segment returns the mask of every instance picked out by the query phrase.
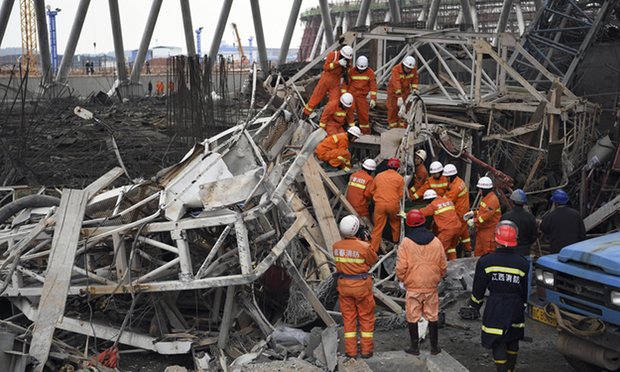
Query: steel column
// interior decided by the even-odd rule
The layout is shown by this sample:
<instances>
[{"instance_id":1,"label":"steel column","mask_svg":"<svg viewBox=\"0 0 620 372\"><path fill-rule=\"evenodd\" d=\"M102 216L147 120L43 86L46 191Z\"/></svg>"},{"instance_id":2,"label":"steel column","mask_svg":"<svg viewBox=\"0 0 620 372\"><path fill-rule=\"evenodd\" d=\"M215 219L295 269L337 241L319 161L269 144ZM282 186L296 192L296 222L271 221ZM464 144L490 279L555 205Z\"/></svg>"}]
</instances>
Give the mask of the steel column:
<instances>
[{"instance_id":1,"label":"steel column","mask_svg":"<svg viewBox=\"0 0 620 372\"><path fill-rule=\"evenodd\" d=\"M14 4L14 0L3 0L2 4L0 8L0 46L2 43L3 37L6 30L12 9Z\"/></svg>"},{"instance_id":2,"label":"steel column","mask_svg":"<svg viewBox=\"0 0 620 372\"><path fill-rule=\"evenodd\" d=\"M283 38L278 62L280 66L286 63L286 57L288 53L290 45L291 40L294 32L295 27L300 11L302 0L294 0L289 17L286 29Z\"/></svg>"},{"instance_id":3,"label":"steel column","mask_svg":"<svg viewBox=\"0 0 620 372\"><path fill-rule=\"evenodd\" d=\"M525 20L524 17L520 0L515 0L514 2L515 12L517 17L517 21L519 30L519 34L520 36L524 34L526 30Z\"/></svg>"},{"instance_id":4,"label":"steel column","mask_svg":"<svg viewBox=\"0 0 620 372\"><path fill-rule=\"evenodd\" d=\"M464 22L472 27L473 27L473 20L471 12L471 9L467 0L461 0L461 11L464 18Z\"/></svg>"},{"instance_id":5,"label":"steel column","mask_svg":"<svg viewBox=\"0 0 620 372\"><path fill-rule=\"evenodd\" d=\"M267 76L270 68L266 50L266 45L263 31L261 14L258 0L250 0L251 9L256 37L257 45L263 76Z\"/></svg>"},{"instance_id":6,"label":"steel column","mask_svg":"<svg viewBox=\"0 0 620 372\"><path fill-rule=\"evenodd\" d=\"M141 74L141 70L144 64L153 33L163 0L153 0L142 37L137 55L131 73L130 81L137 83L139 82Z\"/></svg>"},{"instance_id":7,"label":"steel column","mask_svg":"<svg viewBox=\"0 0 620 372\"><path fill-rule=\"evenodd\" d=\"M466 0L469 2L470 14L472 18L472 22L475 33L479 31L479 26L477 10L476 5L476 0Z\"/></svg>"},{"instance_id":8,"label":"steel column","mask_svg":"<svg viewBox=\"0 0 620 372\"><path fill-rule=\"evenodd\" d=\"M117 69L117 75L118 79L121 83L127 81L127 71L125 62L124 49L122 37L122 31L120 19L120 13L118 4L118 0L108 0L113 38L116 61Z\"/></svg>"},{"instance_id":9,"label":"steel column","mask_svg":"<svg viewBox=\"0 0 620 372\"><path fill-rule=\"evenodd\" d=\"M330 13L328 5L327 0L319 0L320 10L321 12L322 22L324 26L324 31L325 39L328 45L332 45L334 42L334 36L332 31L334 27L333 27Z\"/></svg>"},{"instance_id":10,"label":"steel column","mask_svg":"<svg viewBox=\"0 0 620 372\"><path fill-rule=\"evenodd\" d=\"M193 58L196 54L194 39L194 35L191 16L191 11L189 3L189 0L180 0L181 9L183 22L183 27L186 41L187 55Z\"/></svg>"},{"instance_id":11,"label":"steel column","mask_svg":"<svg viewBox=\"0 0 620 372\"><path fill-rule=\"evenodd\" d=\"M56 82L62 83L66 82L68 74L71 68L76 48L87 12L91 0L80 0L66 46L56 77Z\"/></svg>"},{"instance_id":12,"label":"steel column","mask_svg":"<svg viewBox=\"0 0 620 372\"><path fill-rule=\"evenodd\" d=\"M46 86L52 81L51 58L47 26L45 7L45 0L34 0L34 8L36 16L37 30L39 47L39 51L41 63L41 70L42 76L41 85Z\"/></svg>"},{"instance_id":13,"label":"steel column","mask_svg":"<svg viewBox=\"0 0 620 372\"><path fill-rule=\"evenodd\" d=\"M498 24L496 29L496 33L501 33L505 31L510 13L512 5L512 0L504 0L503 3L501 12L499 17Z\"/></svg>"},{"instance_id":14,"label":"steel column","mask_svg":"<svg viewBox=\"0 0 620 372\"><path fill-rule=\"evenodd\" d=\"M317 55L321 52L316 50L320 48L321 43L323 36L324 28L324 24L321 22L320 26L317 32L314 43L313 44L309 58L310 61L314 59Z\"/></svg>"},{"instance_id":15,"label":"steel column","mask_svg":"<svg viewBox=\"0 0 620 372\"><path fill-rule=\"evenodd\" d=\"M426 24L426 28L429 29L434 29L437 18L438 10L439 10L440 0L432 0L430 7L429 14Z\"/></svg>"},{"instance_id":16,"label":"steel column","mask_svg":"<svg viewBox=\"0 0 620 372\"><path fill-rule=\"evenodd\" d=\"M371 0L362 0L360 5L360 9L358 15L355 26L358 27L363 26L366 24L367 18L369 11Z\"/></svg>"},{"instance_id":17,"label":"steel column","mask_svg":"<svg viewBox=\"0 0 620 372\"><path fill-rule=\"evenodd\" d=\"M220 14L211 45L210 50L208 57L209 57L210 65L214 63L218 53L222 37L228 18L232 5L233 0L224 0Z\"/></svg>"},{"instance_id":18,"label":"steel column","mask_svg":"<svg viewBox=\"0 0 620 372\"><path fill-rule=\"evenodd\" d=\"M400 8L398 2L398 0L389 0L389 5L391 16L391 21L394 23L401 23L401 15Z\"/></svg>"}]
</instances>

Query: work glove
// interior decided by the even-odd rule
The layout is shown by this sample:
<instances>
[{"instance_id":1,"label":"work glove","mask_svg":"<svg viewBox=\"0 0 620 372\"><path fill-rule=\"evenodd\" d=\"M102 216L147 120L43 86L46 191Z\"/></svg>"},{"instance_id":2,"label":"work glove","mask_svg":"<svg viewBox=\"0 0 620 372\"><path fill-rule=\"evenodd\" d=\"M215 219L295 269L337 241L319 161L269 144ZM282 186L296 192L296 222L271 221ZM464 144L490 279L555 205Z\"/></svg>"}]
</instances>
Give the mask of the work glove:
<instances>
[{"instance_id":1,"label":"work glove","mask_svg":"<svg viewBox=\"0 0 620 372\"><path fill-rule=\"evenodd\" d=\"M399 282L399 288L406 291L406 289L403 283L401 282Z\"/></svg>"},{"instance_id":2,"label":"work glove","mask_svg":"<svg viewBox=\"0 0 620 372\"><path fill-rule=\"evenodd\" d=\"M346 59L343 58L338 61L338 62L341 66L346 68L347 67L347 63L348 63Z\"/></svg>"},{"instance_id":3,"label":"work glove","mask_svg":"<svg viewBox=\"0 0 620 372\"><path fill-rule=\"evenodd\" d=\"M404 102L402 97L398 97L397 102L397 106L399 107L403 106Z\"/></svg>"},{"instance_id":4,"label":"work glove","mask_svg":"<svg viewBox=\"0 0 620 372\"><path fill-rule=\"evenodd\" d=\"M465 213L463 217L463 218L465 221L470 220L474 217L474 212L472 211L468 211L470 212Z\"/></svg>"},{"instance_id":5,"label":"work glove","mask_svg":"<svg viewBox=\"0 0 620 372\"><path fill-rule=\"evenodd\" d=\"M376 106L376 101L373 99L371 99L369 105L371 109L374 109Z\"/></svg>"},{"instance_id":6,"label":"work glove","mask_svg":"<svg viewBox=\"0 0 620 372\"><path fill-rule=\"evenodd\" d=\"M468 227L473 228L475 224L474 220L473 219L469 219L468 221L467 219L467 223Z\"/></svg>"},{"instance_id":7,"label":"work glove","mask_svg":"<svg viewBox=\"0 0 620 372\"><path fill-rule=\"evenodd\" d=\"M406 214L405 212L401 210L397 215L397 216L402 218L405 219L406 219Z\"/></svg>"},{"instance_id":8,"label":"work glove","mask_svg":"<svg viewBox=\"0 0 620 372\"><path fill-rule=\"evenodd\" d=\"M346 166L341 169L346 173L348 173L352 170L348 167Z\"/></svg>"}]
</instances>

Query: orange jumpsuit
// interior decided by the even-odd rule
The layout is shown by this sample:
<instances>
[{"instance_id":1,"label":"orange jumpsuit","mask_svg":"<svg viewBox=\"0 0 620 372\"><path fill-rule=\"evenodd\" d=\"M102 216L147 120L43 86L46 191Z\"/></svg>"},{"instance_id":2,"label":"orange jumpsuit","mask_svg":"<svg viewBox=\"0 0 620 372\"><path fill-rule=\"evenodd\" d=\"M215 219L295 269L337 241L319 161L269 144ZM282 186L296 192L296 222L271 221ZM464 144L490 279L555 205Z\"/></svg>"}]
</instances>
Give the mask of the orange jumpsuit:
<instances>
[{"instance_id":1,"label":"orange jumpsuit","mask_svg":"<svg viewBox=\"0 0 620 372\"><path fill-rule=\"evenodd\" d=\"M501 217L501 210L499 200L494 192L491 192L483 197L480 203L479 209L474 213L474 218L476 229L476 242L474 255L477 257L495 251L496 245L494 238L495 228Z\"/></svg>"},{"instance_id":2,"label":"orange jumpsuit","mask_svg":"<svg viewBox=\"0 0 620 372\"><path fill-rule=\"evenodd\" d=\"M403 283L407 291L406 298L406 320L410 323L418 323L423 312L425 319L431 322L438 320L439 306L438 292L437 287L447 269L447 264L443 246L437 237L425 245L418 244L405 236L397 251L396 274L399 281Z\"/></svg>"},{"instance_id":3,"label":"orange jumpsuit","mask_svg":"<svg viewBox=\"0 0 620 372\"><path fill-rule=\"evenodd\" d=\"M408 74L404 72L402 63L396 66L392 69L387 91L388 95L387 102L386 101L388 112L388 128L405 128L405 124L403 120L398 117L399 108L397 104L398 97L402 97L404 101L408 96L412 89L417 90L419 81L417 67L414 67Z\"/></svg>"},{"instance_id":4,"label":"orange jumpsuit","mask_svg":"<svg viewBox=\"0 0 620 372\"><path fill-rule=\"evenodd\" d=\"M354 99L353 109L358 111L357 112L359 126L363 134L371 134L371 129L369 117L369 102L367 97L370 92L370 99L376 101L377 97L377 85L374 70L370 67L363 71L359 71L354 67L348 71L349 83L345 90L353 95Z\"/></svg>"},{"instance_id":5,"label":"orange jumpsuit","mask_svg":"<svg viewBox=\"0 0 620 372\"><path fill-rule=\"evenodd\" d=\"M441 242L445 250L448 260L452 260L456 259L456 247L459 240L461 229L461 225L454 203L449 199L442 196L438 196L428 205L419 211L426 217L432 216L434 220L434 223L438 231L438 235L437 237Z\"/></svg>"},{"instance_id":6,"label":"orange jumpsuit","mask_svg":"<svg viewBox=\"0 0 620 372\"><path fill-rule=\"evenodd\" d=\"M445 195L448 198L455 204L457 216L458 216L461 222L461 228L460 241L463 245L466 252L471 252L471 240L469 234L469 230L466 221L463 220L463 216L469 211L470 205L468 189L464 181L459 176L455 176L454 180L449 184L448 189Z\"/></svg>"},{"instance_id":7,"label":"orange jumpsuit","mask_svg":"<svg viewBox=\"0 0 620 372\"><path fill-rule=\"evenodd\" d=\"M326 137L316 148L315 153L318 159L329 163L331 167L338 168L342 167L344 170L348 171L351 165L350 161L351 159L351 155L348 149L349 142L348 139L348 134L345 132L331 135Z\"/></svg>"},{"instance_id":8,"label":"orange jumpsuit","mask_svg":"<svg viewBox=\"0 0 620 372\"><path fill-rule=\"evenodd\" d=\"M164 89L164 84L161 80L157 80L155 88L156 88L156 94L159 96L163 95Z\"/></svg>"},{"instance_id":9,"label":"orange jumpsuit","mask_svg":"<svg viewBox=\"0 0 620 372\"><path fill-rule=\"evenodd\" d=\"M418 165L417 164L415 171L415 173L412 186L409 190L409 194L412 199L414 194L415 196L416 190L417 190L425 184L428 178L428 174L426 166L422 163Z\"/></svg>"},{"instance_id":10,"label":"orange jumpsuit","mask_svg":"<svg viewBox=\"0 0 620 372\"><path fill-rule=\"evenodd\" d=\"M323 111L320 121L320 127L326 130L327 134L330 135L338 133L345 132L344 125L346 121L350 127L355 125L353 113L353 106L349 108L343 109L340 105L339 100L333 100L328 103Z\"/></svg>"},{"instance_id":11,"label":"orange jumpsuit","mask_svg":"<svg viewBox=\"0 0 620 372\"><path fill-rule=\"evenodd\" d=\"M332 51L327 56L324 63L323 71L317 84L314 89L311 97L305 106L304 111L305 115L310 115L314 109L321 101L327 92L330 101L339 100L341 89L340 85L343 68L338 62L342 58L340 52L341 51Z\"/></svg>"},{"instance_id":12,"label":"orange jumpsuit","mask_svg":"<svg viewBox=\"0 0 620 372\"><path fill-rule=\"evenodd\" d=\"M428 189L434 189L439 197L445 195L449 185L447 177L442 175L439 179L436 179L432 176L428 177L425 183L421 186L414 192L410 192L410 199L415 200L420 199Z\"/></svg>"},{"instance_id":13,"label":"orange jumpsuit","mask_svg":"<svg viewBox=\"0 0 620 372\"><path fill-rule=\"evenodd\" d=\"M374 226L371 235L371 245L374 251L378 251L382 238L382 233L388 220L391 226L393 242L397 242L400 237L400 226L401 222L399 216L401 199L403 195L404 183L404 178L392 168L380 173L376 176L369 189L369 193L372 197L375 204L373 219Z\"/></svg>"},{"instance_id":14,"label":"orange jumpsuit","mask_svg":"<svg viewBox=\"0 0 620 372\"><path fill-rule=\"evenodd\" d=\"M373 337L375 318L375 303L372 288L372 279L368 272L372 265L376 263L378 258L374 250L370 249L370 244L355 238L349 238L333 243L333 254L336 264L336 271L338 275L337 287L339 294L339 302L344 324L345 351L348 356L353 357L357 355L357 319L359 319L359 324L361 340L361 354L367 355L373 352Z\"/></svg>"},{"instance_id":15,"label":"orange jumpsuit","mask_svg":"<svg viewBox=\"0 0 620 372\"><path fill-rule=\"evenodd\" d=\"M360 217L369 217L369 200L366 191L373 181L373 177L369 173L362 169L354 173L350 176L346 194L346 198L353 207Z\"/></svg>"}]
</instances>

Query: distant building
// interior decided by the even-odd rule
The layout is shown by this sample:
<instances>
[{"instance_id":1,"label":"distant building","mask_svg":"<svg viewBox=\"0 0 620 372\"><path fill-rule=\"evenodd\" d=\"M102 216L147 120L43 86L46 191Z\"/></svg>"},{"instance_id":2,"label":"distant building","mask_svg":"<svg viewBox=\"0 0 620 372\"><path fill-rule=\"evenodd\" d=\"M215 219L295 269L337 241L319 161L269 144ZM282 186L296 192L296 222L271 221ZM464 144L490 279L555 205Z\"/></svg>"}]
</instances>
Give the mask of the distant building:
<instances>
[{"instance_id":1,"label":"distant building","mask_svg":"<svg viewBox=\"0 0 620 372\"><path fill-rule=\"evenodd\" d=\"M157 47L153 47L150 51L151 51L150 55L152 59L165 58L167 58L171 56L179 55L183 54L181 49L180 47L170 46L155 46Z\"/></svg>"}]
</instances>

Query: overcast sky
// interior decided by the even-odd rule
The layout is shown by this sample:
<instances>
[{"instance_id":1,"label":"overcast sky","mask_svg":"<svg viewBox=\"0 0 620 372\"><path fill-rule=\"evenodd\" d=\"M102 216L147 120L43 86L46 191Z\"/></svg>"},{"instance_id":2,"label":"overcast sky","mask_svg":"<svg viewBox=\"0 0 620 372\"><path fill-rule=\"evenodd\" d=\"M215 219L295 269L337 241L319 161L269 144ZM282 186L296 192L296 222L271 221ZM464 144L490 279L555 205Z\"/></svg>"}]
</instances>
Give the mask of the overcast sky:
<instances>
[{"instance_id":1,"label":"overcast sky","mask_svg":"<svg viewBox=\"0 0 620 372\"><path fill-rule=\"evenodd\" d=\"M113 51L113 45L107 0L92 0L82 30L76 53L99 53ZM158 18L151 42L151 47L160 45L181 47L186 52L180 5L178 0L164 0ZM124 46L125 50L138 49L151 4L151 0L119 0ZM260 4L264 31L267 47L279 48L280 46L293 0L260 0ZM207 51L211 43L222 5L223 0L190 0L193 28L204 27L201 37L203 54ZM222 41L231 44L235 41L230 23L235 22L238 26L243 45L247 45L249 36L255 36L254 28L249 0L234 0ZM58 53L63 54L77 7L78 0L45 0L46 5L62 9L57 18ZM21 47L19 19L19 1L15 1L11 17L1 47ZM298 20L290 47L299 47L303 31L302 23ZM311 7L318 6L318 0L303 0L301 12ZM96 41L96 51L92 44Z\"/></svg>"}]
</instances>

